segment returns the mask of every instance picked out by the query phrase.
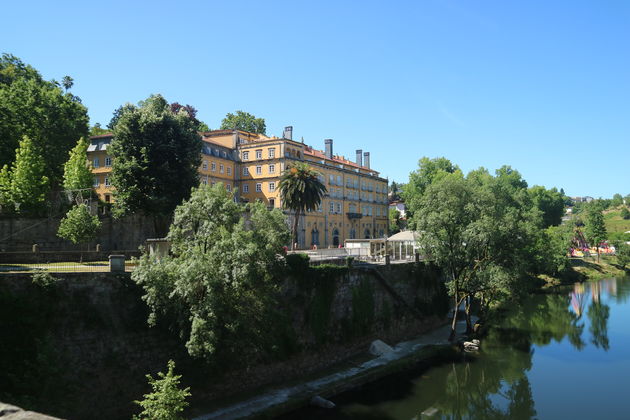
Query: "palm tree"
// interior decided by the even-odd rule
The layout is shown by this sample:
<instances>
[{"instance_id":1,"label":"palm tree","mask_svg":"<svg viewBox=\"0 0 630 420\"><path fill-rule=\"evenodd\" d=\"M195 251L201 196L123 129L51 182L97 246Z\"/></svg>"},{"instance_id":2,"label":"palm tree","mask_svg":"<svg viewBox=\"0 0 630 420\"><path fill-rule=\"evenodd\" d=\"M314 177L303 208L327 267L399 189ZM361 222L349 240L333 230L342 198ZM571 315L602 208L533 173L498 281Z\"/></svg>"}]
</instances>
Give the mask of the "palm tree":
<instances>
[{"instance_id":1,"label":"palm tree","mask_svg":"<svg viewBox=\"0 0 630 420\"><path fill-rule=\"evenodd\" d=\"M318 175L310 166L305 163L299 162L294 165L286 169L281 178L279 185L280 193L283 207L294 212L294 218L292 230L292 240L291 249L294 250L297 239L298 222L300 214L309 211L315 211L320 204L324 195L327 191L325 185L319 180Z\"/></svg>"}]
</instances>

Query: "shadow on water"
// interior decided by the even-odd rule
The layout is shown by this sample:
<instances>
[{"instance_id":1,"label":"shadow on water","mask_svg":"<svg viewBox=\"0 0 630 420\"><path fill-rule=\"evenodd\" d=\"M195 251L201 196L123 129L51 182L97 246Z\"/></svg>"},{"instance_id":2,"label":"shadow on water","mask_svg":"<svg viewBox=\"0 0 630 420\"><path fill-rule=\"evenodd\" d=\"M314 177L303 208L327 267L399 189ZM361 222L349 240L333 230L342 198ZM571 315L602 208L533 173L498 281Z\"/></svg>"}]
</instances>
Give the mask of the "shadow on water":
<instances>
[{"instance_id":1,"label":"shadow on water","mask_svg":"<svg viewBox=\"0 0 630 420\"><path fill-rule=\"evenodd\" d=\"M282 419L329 419L333 420L378 419L386 420L438 418L447 419L529 419L538 417L529 375L533 367L534 350L556 343L563 343L579 353L590 343L598 350L606 352L611 348L607 330L612 307L607 303L625 301L630 293L630 282L624 281L624 287L618 287L616 279L593 283L577 284L571 288L560 289L553 293L535 295L507 311L499 324L490 330L482 342L482 350L479 354L454 356L447 359L426 361L413 368L330 398L338 406L333 409L306 408L278 417Z\"/></svg>"}]
</instances>

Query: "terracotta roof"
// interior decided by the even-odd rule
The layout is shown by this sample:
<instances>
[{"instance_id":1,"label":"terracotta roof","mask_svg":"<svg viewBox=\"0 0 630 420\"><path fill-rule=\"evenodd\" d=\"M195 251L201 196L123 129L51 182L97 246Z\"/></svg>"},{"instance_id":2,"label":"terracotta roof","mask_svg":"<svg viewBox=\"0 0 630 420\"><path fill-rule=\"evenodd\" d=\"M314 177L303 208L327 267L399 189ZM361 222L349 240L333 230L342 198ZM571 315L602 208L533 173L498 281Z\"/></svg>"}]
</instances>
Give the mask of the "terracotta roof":
<instances>
[{"instance_id":1,"label":"terracotta roof","mask_svg":"<svg viewBox=\"0 0 630 420\"><path fill-rule=\"evenodd\" d=\"M104 134L95 136L91 136L88 138L93 139L106 138L114 136L113 135L113 133L106 133L108 134Z\"/></svg>"},{"instance_id":2,"label":"terracotta roof","mask_svg":"<svg viewBox=\"0 0 630 420\"><path fill-rule=\"evenodd\" d=\"M334 155L332 159L326 158L325 152L320 150L315 149L310 146L305 146L304 150L304 154L312 156L317 158L326 160L331 161L335 163L338 163L356 168L361 168L368 171L378 174L378 172L372 169L363 166L359 166L356 162L353 162L343 157L338 155Z\"/></svg>"}]
</instances>

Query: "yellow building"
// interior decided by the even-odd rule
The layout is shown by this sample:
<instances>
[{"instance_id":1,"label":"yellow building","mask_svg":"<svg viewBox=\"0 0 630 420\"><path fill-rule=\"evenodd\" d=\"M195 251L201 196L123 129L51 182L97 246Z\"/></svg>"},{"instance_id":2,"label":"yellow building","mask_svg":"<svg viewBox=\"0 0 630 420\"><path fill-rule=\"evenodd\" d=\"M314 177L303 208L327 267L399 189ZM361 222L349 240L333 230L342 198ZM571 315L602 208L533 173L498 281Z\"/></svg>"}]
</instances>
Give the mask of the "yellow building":
<instances>
[{"instance_id":1,"label":"yellow building","mask_svg":"<svg viewBox=\"0 0 630 420\"><path fill-rule=\"evenodd\" d=\"M199 171L201 184L212 184L220 182L242 202L262 201L272 208L282 208L278 187L282 172L293 162L308 162L320 175L320 179L326 186L328 191L319 209L302 216L299 221L298 244L299 248L326 247L338 247L345 239L374 238L384 237L388 230L387 180L380 177L378 172L370 168L370 153L358 150L354 162L333 153L333 140L325 139L325 150L321 151L292 139L292 127L286 127L281 138L273 137L236 130L217 130L201 133L203 142L202 161ZM93 137L88 152L89 159L93 161L96 191L103 201L112 201L109 173L111 169L111 159L107 154L107 147L112 139L111 135Z\"/></svg>"}]
</instances>

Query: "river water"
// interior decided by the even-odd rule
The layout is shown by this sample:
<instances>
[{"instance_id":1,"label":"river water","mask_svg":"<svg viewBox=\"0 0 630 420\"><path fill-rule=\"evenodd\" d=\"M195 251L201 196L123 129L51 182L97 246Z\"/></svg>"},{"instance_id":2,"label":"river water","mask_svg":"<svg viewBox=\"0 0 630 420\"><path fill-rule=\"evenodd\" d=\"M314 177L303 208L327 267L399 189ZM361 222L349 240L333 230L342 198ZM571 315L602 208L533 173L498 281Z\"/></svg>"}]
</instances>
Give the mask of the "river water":
<instances>
[{"instance_id":1,"label":"river water","mask_svg":"<svg viewBox=\"0 0 630 420\"><path fill-rule=\"evenodd\" d=\"M413 372L408 372L367 385L360 389L331 398L338 406L334 409L306 409L281 418L324 419L420 420L426 419L630 419L630 279L625 278L578 284L549 293L535 295L510 310L482 341L482 352Z\"/></svg>"}]
</instances>

